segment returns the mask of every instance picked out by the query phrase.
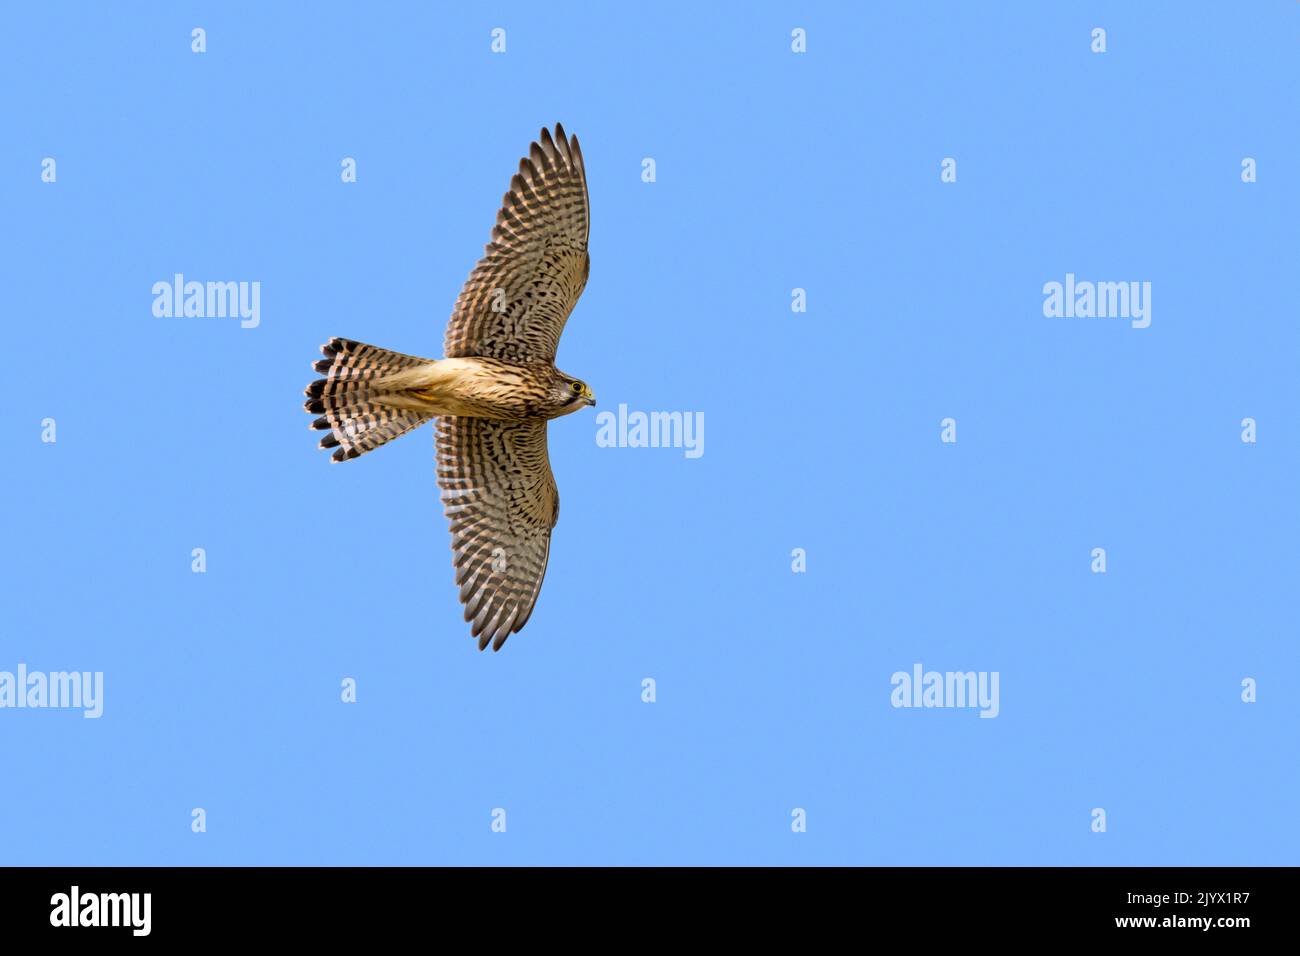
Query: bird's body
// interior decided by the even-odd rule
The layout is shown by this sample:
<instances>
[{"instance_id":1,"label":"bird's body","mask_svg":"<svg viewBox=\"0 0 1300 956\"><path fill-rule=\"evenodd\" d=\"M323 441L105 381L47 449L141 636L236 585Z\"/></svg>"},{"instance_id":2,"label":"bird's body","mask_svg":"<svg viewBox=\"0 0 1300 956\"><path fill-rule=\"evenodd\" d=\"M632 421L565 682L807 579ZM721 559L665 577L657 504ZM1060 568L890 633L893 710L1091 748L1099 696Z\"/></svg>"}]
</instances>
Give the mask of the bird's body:
<instances>
[{"instance_id":1,"label":"bird's body","mask_svg":"<svg viewBox=\"0 0 1300 956\"><path fill-rule=\"evenodd\" d=\"M555 351L565 323L585 285L589 269L587 246L589 227L585 172L578 143L557 126L554 137L544 128L510 184L486 250L462 289L446 331L443 360L420 358L346 339L330 339L314 368L324 376L307 387L306 410L319 416L312 427L331 432L320 443L338 462L354 458L436 418L439 488L452 535L453 564L466 618L481 650L491 643L495 651L530 618L547 568L552 530L558 520L559 498L547 455L546 422L596 403L589 387L554 367Z\"/></svg>"},{"instance_id":2,"label":"bird's body","mask_svg":"<svg viewBox=\"0 0 1300 956\"><path fill-rule=\"evenodd\" d=\"M456 415L504 421L557 418L582 408L585 403L579 401L553 402L550 397L557 382L566 383L573 380L547 363L518 364L490 358L472 357L427 360L425 364L393 373L379 383L386 392L385 404L433 416ZM562 384L567 399L572 387Z\"/></svg>"}]
</instances>

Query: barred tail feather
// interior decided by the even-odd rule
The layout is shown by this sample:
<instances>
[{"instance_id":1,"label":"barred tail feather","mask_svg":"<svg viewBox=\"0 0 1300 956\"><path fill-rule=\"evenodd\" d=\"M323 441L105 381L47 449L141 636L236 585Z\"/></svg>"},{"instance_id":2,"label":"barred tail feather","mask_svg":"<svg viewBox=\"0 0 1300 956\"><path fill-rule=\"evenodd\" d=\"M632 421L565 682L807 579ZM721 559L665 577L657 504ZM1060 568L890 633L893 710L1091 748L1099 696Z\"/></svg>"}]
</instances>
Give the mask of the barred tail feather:
<instances>
[{"instance_id":1,"label":"barred tail feather","mask_svg":"<svg viewBox=\"0 0 1300 956\"><path fill-rule=\"evenodd\" d=\"M320 348L325 357L315 363L314 369L326 377L311 383L306 390L305 411L321 416L310 425L314 429L331 431L319 443L321 448L334 448L332 460L338 462L358 457L430 420L433 416L383 403L381 399L387 393L382 380L396 373L424 364L427 360L342 338L333 338Z\"/></svg>"}]
</instances>

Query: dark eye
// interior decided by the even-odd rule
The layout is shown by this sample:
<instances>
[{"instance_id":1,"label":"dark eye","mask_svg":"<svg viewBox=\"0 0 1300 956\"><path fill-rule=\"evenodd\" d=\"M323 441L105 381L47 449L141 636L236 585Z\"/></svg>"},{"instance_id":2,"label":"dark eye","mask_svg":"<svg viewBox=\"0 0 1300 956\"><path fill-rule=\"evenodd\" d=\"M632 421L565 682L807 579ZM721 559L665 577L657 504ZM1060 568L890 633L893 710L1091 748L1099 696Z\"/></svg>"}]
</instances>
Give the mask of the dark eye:
<instances>
[{"instance_id":1,"label":"dark eye","mask_svg":"<svg viewBox=\"0 0 1300 956\"><path fill-rule=\"evenodd\" d=\"M583 391L583 387L582 383L576 381L571 384L572 391L576 394L581 394Z\"/></svg>"}]
</instances>

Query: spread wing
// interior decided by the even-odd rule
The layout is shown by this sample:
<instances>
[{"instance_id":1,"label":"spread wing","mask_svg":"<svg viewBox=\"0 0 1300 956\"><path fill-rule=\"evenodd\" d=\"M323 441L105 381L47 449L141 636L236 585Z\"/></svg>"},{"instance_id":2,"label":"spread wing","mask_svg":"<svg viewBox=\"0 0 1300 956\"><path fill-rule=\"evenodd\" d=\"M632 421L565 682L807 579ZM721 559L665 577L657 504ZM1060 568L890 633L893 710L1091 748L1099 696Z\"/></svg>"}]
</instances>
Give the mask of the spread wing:
<instances>
[{"instance_id":1,"label":"spread wing","mask_svg":"<svg viewBox=\"0 0 1300 956\"><path fill-rule=\"evenodd\" d=\"M568 137L557 123L554 137L544 128L511 181L483 257L473 269L458 298L445 335L444 353L447 357L484 356L515 362L553 362L562 330L585 285L589 269L587 247L589 224L587 187L581 151L576 137Z\"/></svg>"},{"instance_id":2,"label":"spread wing","mask_svg":"<svg viewBox=\"0 0 1300 956\"><path fill-rule=\"evenodd\" d=\"M531 614L546 572L552 530L558 519L558 491L548 462L546 420L510 422L447 415L437 420L437 473L444 509L450 523L455 574L465 612L482 651L490 641L497 651L511 633L521 630Z\"/></svg>"}]
</instances>

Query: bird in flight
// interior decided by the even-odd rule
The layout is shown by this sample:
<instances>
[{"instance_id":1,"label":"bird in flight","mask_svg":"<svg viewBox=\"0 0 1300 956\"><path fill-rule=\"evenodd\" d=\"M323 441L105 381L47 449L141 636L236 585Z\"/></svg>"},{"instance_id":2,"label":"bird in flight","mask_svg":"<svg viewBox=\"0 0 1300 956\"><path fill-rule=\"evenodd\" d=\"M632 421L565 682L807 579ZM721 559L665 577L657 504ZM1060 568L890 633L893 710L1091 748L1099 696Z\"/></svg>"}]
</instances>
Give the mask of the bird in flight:
<instances>
[{"instance_id":1,"label":"bird in flight","mask_svg":"<svg viewBox=\"0 0 1300 956\"><path fill-rule=\"evenodd\" d=\"M558 520L559 496L547 454L547 422L597 402L587 383L555 368L555 355L562 330L587 281L589 220L587 187L580 144L557 124L553 135L544 128L511 181L484 252L460 292L445 332L443 360L420 358L341 338L330 338L313 368L324 376L307 386L305 410L318 416L310 427L329 432L320 442L336 462L353 459L436 418L437 479L450 529L456 585L479 649L499 650L510 634L521 630L532 614L547 568L552 531Z\"/></svg>"}]
</instances>

